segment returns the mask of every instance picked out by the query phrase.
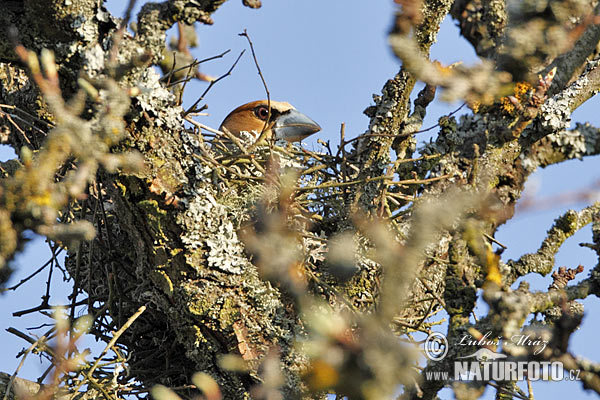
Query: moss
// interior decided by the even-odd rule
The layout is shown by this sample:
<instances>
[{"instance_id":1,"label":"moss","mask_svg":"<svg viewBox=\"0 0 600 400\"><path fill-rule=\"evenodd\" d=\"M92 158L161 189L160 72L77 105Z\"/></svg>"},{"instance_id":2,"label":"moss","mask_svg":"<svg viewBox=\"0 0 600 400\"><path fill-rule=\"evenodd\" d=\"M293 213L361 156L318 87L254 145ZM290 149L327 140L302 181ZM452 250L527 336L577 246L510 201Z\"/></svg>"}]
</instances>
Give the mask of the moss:
<instances>
[{"instance_id":1,"label":"moss","mask_svg":"<svg viewBox=\"0 0 600 400\"><path fill-rule=\"evenodd\" d=\"M219 320L221 329L226 329L230 327L234 322L240 319L241 314L237 303L233 297L227 297L222 304L221 309L219 315Z\"/></svg>"},{"instance_id":2,"label":"moss","mask_svg":"<svg viewBox=\"0 0 600 400\"><path fill-rule=\"evenodd\" d=\"M191 326L190 334L191 333L195 339L190 342L203 343L207 343L208 341L207 339L202 332L201 328L197 325L195 325L195 324Z\"/></svg>"},{"instance_id":3,"label":"moss","mask_svg":"<svg viewBox=\"0 0 600 400\"><path fill-rule=\"evenodd\" d=\"M344 291L350 299L360 298L362 294L367 293L373 293L373 281L369 277L364 274L359 274L349 281L344 287Z\"/></svg>"},{"instance_id":4,"label":"moss","mask_svg":"<svg viewBox=\"0 0 600 400\"><path fill-rule=\"evenodd\" d=\"M207 316L214 307L217 302L217 296L213 291L203 291L203 296L195 296L193 301L188 302L187 306L187 310L192 314L198 316Z\"/></svg>"},{"instance_id":5,"label":"moss","mask_svg":"<svg viewBox=\"0 0 600 400\"><path fill-rule=\"evenodd\" d=\"M470 286L465 286L465 282L458 276L449 276L446 280L444 299L446 303L446 311L451 315L459 315L464 317L468 317L473 309L477 298L475 288Z\"/></svg>"},{"instance_id":6,"label":"moss","mask_svg":"<svg viewBox=\"0 0 600 400\"><path fill-rule=\"evenodd\" d=\"M167 215L167 211L160 208L158 202L155 200L145 200L138 202L139 208L145 212L148 223L149 228L153 231L155 240L167 241L168 239L163 230L164 225Z\"/></svg>"},{"instance_id":7,"label":"moss","mask_svg":"<svg viewBox=\"0 0 600 400\"><path fill-rule=\"evenodd\" d=\"M171 280L164 270L156 269L150 272L150 278L154 284L160 288L162 292L166 294L171 298L173 294L173 284Z\"/></svg>"},{"instance_id":8,"label":"moss","mask_svg":"<svg viewBox=\"0 0 600 400\"><path fill-rule=\"evenodd\" d=\"M185 262L192 267L197 270L202 269L205 264L205 257L206 251L203 249L197 248L195 249L188 249L185 253Z\"/></svg>"}]
</instances>

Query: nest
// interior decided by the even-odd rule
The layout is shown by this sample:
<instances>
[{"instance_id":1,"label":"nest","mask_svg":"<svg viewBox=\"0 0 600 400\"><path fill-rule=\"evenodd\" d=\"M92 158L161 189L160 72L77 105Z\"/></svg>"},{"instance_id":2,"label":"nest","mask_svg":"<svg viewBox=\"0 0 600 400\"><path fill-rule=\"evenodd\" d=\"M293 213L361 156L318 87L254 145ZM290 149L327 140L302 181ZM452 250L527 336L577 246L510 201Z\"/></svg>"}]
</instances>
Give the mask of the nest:
<instances>
[{"instance_id":1,"label":"nest","mask_svg":"<svg viewBox=\"0 0 600 400\"><path fill-rule=\"evenodd\" d=\"M345 146L355 141L344 142L334 153L329 143L321 142L323 151L311 151L295 144L267 142L257 147L251 136L238 138L212 130L213 134L197 130L186 133L198 139L194 156L197 161L195 167L205 179L205 183L215 189L217 203L225 206L236 228L244 233L249 258L256 261L261 255L252 251L252 239L266 226L278 236L289 235L300 257L307 286L301 287L324 298L336 307L341 307L340 298L348 298L355 308L366 310L373 307L381 275L377 264L362 255L370 245L359 237L354 247L356 258L341 266L327 263L327 237L352 225L348 215L355 201L356 186L377 182L382 192L382 200L392 219L404 215L406 208L418 193L419 187L428 180L394 181L395 172L403 165L429 159L401 160L388 164L388 173L382 177L358 180L360 168L356 161L349 157ZM104 187L99 184L92 188L87 199L72 206L69 215L89 220L97 227L97 238L70 250L66 265L75 283L72 314L85 307L94 318L92 332L98 340L106 341L144 304L148 305L146 312L119 337L114 349L113 363L107 363L97 372L134 394L143 391L142 382L160 383L187 391L190 371L204 369L181 342L184 334L170 326L169 304L157 296L156 288L168 291L168 282L159 272L150 274L135 252L140 237L131 236L130 230L123 228L136 222L118 219L118 209L129 206L121 200L119 190L115 185ZM293 290L297 282L278 271L269 269L268 256L259 260L263 265L263 277L278 282L282 291ZM218 382L233 387L247 387L258 379L251 374L237 374L234 382ZM348 281L366 280L372 283L360 285L363 289L339 296L338 290L343 290ZM126 371L121 373L119 365L126 365ZM235 345L226 341L221 344L227 347Z\"/></svg>"}]
</instances>

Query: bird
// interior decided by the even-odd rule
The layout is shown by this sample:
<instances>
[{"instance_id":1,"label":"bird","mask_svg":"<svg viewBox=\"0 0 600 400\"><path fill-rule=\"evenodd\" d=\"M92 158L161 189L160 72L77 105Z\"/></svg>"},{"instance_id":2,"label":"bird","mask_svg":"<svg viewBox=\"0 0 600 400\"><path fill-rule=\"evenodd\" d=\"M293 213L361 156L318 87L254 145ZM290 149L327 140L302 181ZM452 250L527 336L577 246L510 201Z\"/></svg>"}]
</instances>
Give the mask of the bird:
<instances>
[{"instance_id":1,"label":"bird","mask_svg":"<svg viewBox=\"0 0 600 400\"><path fill-rule=\"evenodd\" d=\"M262 100L257 100L245 104L238 107L228 114L221 124L219 130L222 131L226 130L237 137L241 137L242 132L248 132L253 136L254 140L258 139L261 133L265 128L264 137L268 139L280 140L284 140L288 142L298 142L311 135L320 131L321 127L314 121L304 114L298 111L289 103L285 102ZM270 117L269 114L269 102L270 104Z\"/></svg>"}]
</instances>

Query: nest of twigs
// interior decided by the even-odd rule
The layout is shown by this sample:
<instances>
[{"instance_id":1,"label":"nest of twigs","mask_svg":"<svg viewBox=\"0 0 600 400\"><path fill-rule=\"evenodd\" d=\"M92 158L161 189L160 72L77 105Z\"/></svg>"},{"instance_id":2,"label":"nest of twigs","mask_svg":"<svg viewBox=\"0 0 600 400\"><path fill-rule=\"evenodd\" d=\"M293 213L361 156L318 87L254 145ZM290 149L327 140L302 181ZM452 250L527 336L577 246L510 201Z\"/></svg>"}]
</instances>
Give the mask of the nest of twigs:
<instances>
[{"instance_id":1,"label":"nest of twigs","mask_svg":"<svg viewBox=\"0 0 600 400\"><path fill-rule=\"evenodd\" d=\"M352 271L332 267L326 262L327 238L345 224L352 225L349 214L355 200L356 187L373 182L380 182L381 198L392 220L406 214L407 208L417 196L421 186L429 181L420 179L398 180L396 171L402 166L416 163L429 157L391 162L384 176L359 180L360 167L347 150L347 145L358 145L356 140L343 141L335 152L328 142L319 141L322 151L311 151L301 145L267 141L258 146L246 137L238 138L197 124L188 134L199 139L196 150L197 168L215 189L217 201L226 206L237 228L243 231L249 227L253 234L265 215L280 212L287 228L297 235L310 291L328 299L332 304L339 301L338 290L343 290L345 283L368 278L370 293L367 297L354 293L349 301L361 309L373 307L380 275L377 264L365 258L356 259ZM97 372L107 377L115 372L115 367L126 360L127 370L114 375L113 380L134 394L143 389L132 377L145 382L162 383L171 387L185 387L189 379L188 373L201 367L193 365L169 324L165 308L152 306L156 303L151 287L157 284L142 268L133 250L136 237L129 237L125 227L130 221L118 221L114 209L121 206L118 187L104 187L99 184L91 187L87 198L73 205L69 212L70 218L87 219L96 226L97 236L92 242L80 244L78 248L69 249L66 265L75 283L71 314L75 315L84 306L94 318L92 333L100 340L109 342L113 332L119 328L144 304L149 305L145 313L121 335L114 347L121 356L99 368ZM368 248L368 243L357 238L357 247Z\"/></svg>"}]
</instances>

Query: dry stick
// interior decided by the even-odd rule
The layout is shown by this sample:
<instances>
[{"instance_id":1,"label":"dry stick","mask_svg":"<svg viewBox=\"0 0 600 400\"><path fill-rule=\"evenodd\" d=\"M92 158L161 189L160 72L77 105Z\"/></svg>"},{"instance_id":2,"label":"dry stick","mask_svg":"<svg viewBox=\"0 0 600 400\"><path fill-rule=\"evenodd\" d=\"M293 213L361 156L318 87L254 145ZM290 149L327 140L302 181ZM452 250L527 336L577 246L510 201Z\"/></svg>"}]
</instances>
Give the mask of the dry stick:
<instances>
[{"instance_id":1,"label":"dry stick","mask_svg":"<svg viewBox=\"0 0 600 400\"><path fill-rule=\"evenodd\" d=\"M435 128L439 126L439 123L436 124L426 129L416 131L411 134L414 134L426 132ZM467 103L463 103L462 105L457 108L457 109L446 115L446 117L449 117L455 114L463 108L466 104Z\"/></svg>"},{"instance_id":2,"label":"dry stick","mask_svg":"<svg viewBox=\"0 0 600 400\"><path fill-rule=\"evenodd\" d=\"M46 136L47 132L37 127L32 123L15 114L11 113L7 113L0 110L0 114L2 114L6 116L13 125L18 129L20 129L11 118L11 117L19 121L28 126L32 129L37 131L43 135ZM29 140L26 136L25 138L28 142L29 144Z\"/></svg>"},{"instance_id":3,"label":"dry stick","mask_svg":"<svg viewBox=\"0 0 600 400\"><path fill-rule=\"evenodd\" d=\"M42 336L33 343L31 345L24 353L22 358L19 364L14 373L11 377L9 382L6 388L5 393L3 400L7 400L8 397L12 388L13 383L18 373L24 364L25 360L27 356L34 348L38 346L39 343L45 341L46 337Z\"/></svg>"},{"instance_id":4,"label":"dry stick","mask_svg":"<svg viewBox=\"0 0 600 400\"><path fill-rule=\"evenodd\" d=\"M388 191L387 196L393 197L398 199L407 201L411 201L415 200L416 197L413 195L408 195L399 193L389 192Z\"/></svg>"},{"instance_id":5,"label":"dry stick","mask_svg":"<svg viewBox=\"0 0 600 400\"><path fill-rule=\"evenodd\" d=\"M121 335L125 332L142 313L146 310L146 306L141 306L126 322L113 336L111 340L103 350L97 359L92 367L87 371L85 375L91 383L92 381L92 375L95 370L102 359L106 354L110 348L112 348ZM72 400L77 395L80 388L83 385L84 381L81 381L73 390L73 395L69 398Z\"/></svg>"},{"instance_id":6,"label":"dry stick","mask_svg":"<svg viewBox=\"0 0 600 400\"><path fill-rule=\"evenodd\" d=\"M165 85L169 88L178 84L183 83L185 84L190 81L196 78L196 76L195 75L191 75L188 73L192 71L189 71L184 78L180 79L180 80L173 82L168 85ZM190 65L186 65L185 68L193 68L193 64L188 64Z\"/></svg>"},{"instance_id":7,"label":"dry stick","mask_svg":"<svg viewBox=\"0 0 600 400\"><path fill-rule=\"evenodd\" d=\"M497 390L504 392L508 394L516 397L522 400L528 400L528 398L516 392L508 390L509 389L504 388L499 385L491 381L487 383L490 387L491 386Z\"/></svg>"},{"instance_id":8,"label":"dry stick","mask_svg":"<svg viewBox=\"0 0 600 400\"><path fill-rule=\"evenodd\" d=\"M440 310L433 311L434 303L432 300L428 308L426 313L415 323L411 325L404 322L400 320L396 320L395 322L405 326L406 327L415 331L419 331L424 332L428 329L426 328L422 328L424 322L429 318L436 314Z\"/></svg>"},{"instance_id":9,"label":"dry stick","mask_svg":"<svg viewBox=\"0 0 600 400\"><path fill-rule=\"evenodd\" d=\"M96 188L98 200L98 203L100 207L100 212L106 235L106 243L107 243L109 252L112 253L113 249L111 232L109 226L107 215L104 206L101 183L97 181L96 184ZM122 302L125 295L123 292L120 280L115 279L115 283L117 291L119 295L118 302L118 308L119 306L117 323L119 326L122 322L121 318L122 316ZM110 265L111 271L113 276L116 277L117 275L115 262L111 260ZM103 228L99 225L98 233L101 234Z\"/></svg>"},{"instance_id":10,"label":"dry stick","mask_svg":"<svg viewBox=\"0 0 600 400\"><path fill-rule=\"evenodd\" d=\"M200 60L195 60L191 63L194 67L199 65L205 62L220 58L221 58L225 55L231 51L231 49L229 49L218 55L213 56ZM171 81L169 77L178 72L187 68L189 68L189 65L185 65L176 69L172 70L166 75L161 78L160 77L160 81L168 80Z\"/></svg>"},{"instance_id":11,"label":"dry stick","mask_svg":"<svg viewBox=\"0 0 600 400\"><path fill-rule=\"evenodd\" d=\"M293 152L293 154L302 155L308 155L313 158L320 162L325 162L325 158L330 157L332 156L330 154L322 153L317 153L304 148L302 148L300 153L296 152Z\"/></svg>"},{"instance_id":12,"label":"dry stick","mask_svg":"<svg viewBox=\"0 0 600 400\"><path fill-rule=\"evenodd\" d=\"M241 143L237 137L236 137L230 132L226 128L222 131L216 130L198 122L192 120L186 117L184 117L185 120L191 123L199 128L202 128L208 130L216 135L225 136L233 142L240 150L245 156L250 154L247 148Z\"/></svg>"},{"instance_id":13,"label":"dry stick","mask_svg":"<svg viewBox=\"0 0 600 400\"><path fill-rule=\"evenodd\" d=\"M289 150L285 150L289 153L296 155L308 155L320 161L328 157L333 160L332 156L329 154L316 151L312 151L304 148L300 148L298 149L293 147Z\"/></svg>"},{"instance_id":14,"label":"dry stick","mask_svg":"<svg viewBox=\"0 0 600 400\"><path fill-rule=\"evenodd\" d=\"M12 314L14 317L19 317L29 313L50 309L51 307L49 303L50 297L50 288L51 280L52 276L53 266L50 266L49 272L48 279L46 283L46 292L44 296L42 296L42 304L36 307L29 309L16 312ZM55 258L52 258L51 261L55 261Z\"/></svg>"},{"instance_id":15,"label":"dry stick","mask_svg":"<svg viewBox=\"0 0 600 400\"><path fill-rule=\"evenodd\" d=\"M325 164L320 164L312 167L310 167L302 171L300 171L300 175L302 176L304 175L308 175L323 169L328 168L329 168L329 166Z\"/></svg>"},{"instance_id":16,"label":"dry stick","mask_svg":"<svg viewBox=\"0 0 600 400\"><path fill-rule=\"evenodd\" d=\"M174 51L172 52L173 56L173 61L171 69L166 76L164 76L159 80L161 81L166 78L167 78L166 86L168 87L170 86L171 78L174 75L176 63L176 52Z\"/></svg>"},{"instance_id":17,"label":"dry stick","mask_svg":"<svg viewBox=\"0 0 600 400\"><path fill-rule=\"evenodd\" d=\"M402 206L402 204L392 196L388 196L387 198L386 196L386 201L388 201L394 204L395 206L400 207Z\"/></svg>"},{"instance_id":18,"label":"dry stick","mask_svg":"<svg viewBox=\"0 0 600 400\"><path fill-rule=\"evenodd\" d=\"M187 42L182 22L177 22L178 34L177 51L184 53L190 54L188 49L187 48Z\"/></svg>"},{"instance_id":19,"label":"dry stick","mask_svg":"<svg viewBox=\"0 0 600 400\"><path fill-rule=\"evenodd\" d=\"M30 275L24 278L19 282L13 286L12 287L0 289L0 293L6 291L13 291L28 281L39 273L51 263L63 250L63 248L59 249L57 253L52 255L50 259Z\"/></svg>"},{"instance_id":20,"label":"dry stick","mask_svg":"<svg viewBox=\"0 0 600 400\"><path fill-rule=\"evenodd\" d=\"M203 153L203 157L197 154L193 154L193 156L199 159L205 163L211 164L215 167L215 171L220 175L218 172L219 167L223 168L230 173L242 179L251 180L263 181L265 177L261 177L241 174L241 172L239 172L230 167L221 164L212 158L209 153L203 149L199 149Z\"/></svg>"},{"instance_id":21,"label":"dry stick","mask_svg":"<svg viewBox=\"0 0 600 400\"><path fill-rule=\"evenodd\" d=\"M267 101L268 113L263 127L261 133L256 141L249 148L250 152L265 138L266 134L267 127L270 121L271 115L271 104L270 93L267 84L263 75L257 59L253 44L248 34L246 29L244 29L244 32L238 35L246 38L249 44L251 51L258 73L260 77L267 96Z\"/></svg>"},{"instance_id":22,"label":"dry stick","mask_svg":"<svg viewBox=\"0 0 600 400\"><path fill-rule=\"evenodd\" d=\"M329 140L326 142L320 139L317 139L317 142L322 145L327 149L328 153L329 156L334 157L330 146L330 142Z\"/></svg>"},{"instance_id":23,"label":"dry stick","mask_svg":"<svg viewBox=\"0 0 600 400\"><path fill-rule=\"evenodd\" d=\"M341 145L338 149L338 155L341 148L342 156L341 164L342 182L348 182L347 159L347 154L345 149L345 145ZM340 143L344 144L345 140L345 123L342 123L340 130ZM343 194L344 202L347 202L348 198L348 192L344 189ZM336 156L337 158L337 153Z\"/></svg>"},{"instance_id":24,"label":"dry stick","mask_svg":"<svg viewBox=\"0 0 600 400\"><path fill-rule=\"evenodd\" d=\"M360 135L345 142L343 142L339 145L342 147L353 142L364 138L371 137L386 137L399 138L411 136L419 133L423 133L433 129L439 126L439 123L425 129L416 131L411 133L403 134L366 134ZM450 117L462 109L467 103L463 103L460 107L450 113L445 116ZM338 152L339 155L339 149Z\"/></svg>"},{"instance_id":25,"label":"dry stick","mask_svg":"<svg viewBox=\"0 0 600 400\"><path fill-rule=\"evenodd\" d=\"M368 183L373 181L384 180L388 178L385 176L377 176L379 177L366 178L362 180L347 182L327 182L319 185L313 186L299 187L294 190L301 192L302 191L309 191L328 188L339 187L344 187L353 185L357 184L361 184Z\"/></svg>"},{"instance_id":26,"label":"dry stick","mask_svg":"<svg viewBox=\"0 0 600 400\"><path fill-rule=\"evenodd\" d=\"M54 305L48 304L46 305L41 305L30 309L14 312L12 315L16 317L21 317L21 316L35 312L39 312L44 315L48 315L42 312L45 310L49 310L56 307L60 307L69 308L69 304L60 305L62 304L56 304ZM97 301L101 299L100 295L95 297L89 296L88 298L78 301L73 305L78 306L85 305L88 300L93 301ZM36 327L31 329L37 329ZM40 325L43 326L45 325Z\"/></svg>"},{"instance_id":27,"label":"dry stick","mask_svg":"<svg viewBox=\"0 0 600 400\"><path fill-rule=\"evenodd\" d=\"M0 103L0 108L4 108L13 110L17 112L21 113L36 122L42 123L48 127L54 127L55 125L47 121L45 121L31 114L24 110L20 109L20 108L13 105L1 104Z\"/></svg>"},{"instance_id":28,"label":"dry stick","mask_svg":"<svg viewBox=\"0 0 600 400\"><path fill-rule=\"evenodd\" d=\"M440 295L436 293L436 291L432 289L430 285L426 282L424 278L420 277L417 278L430 294L441 304L443 308L446 308L446 304L444 299L439 296Z\"/></svg>"},{"instance_id":29,"label":"dry stick","mask_svg":"<svg viewBox=\"0 0 600 400\"><path fill-rule=\"evenodd\" d=\"M193 63L189 65L185 78L183 80L183 85L179 93L178 99L176 105L181 105L183 100L182 97L186 87L187 83L191 80L190 75L193 68Z\"/></svg>"},{"instance_id":30,"label":"dry stick","mask_svg":"<svg viewBox=\"0 0 600 400\"><path fill-rule=\"evenodd\" d=\"M380 206L378 211L378 215L380 218L383 217L383 214L387 205L387 194L388 185L384 185L382 192L381 191ZM385 175L387 179L392 179L402 159L397 159L393 165L389 166L387 171ZM388 208L389 211L389 207Z\"/></svg>"},{"instance_id":31,"label":"dry stick","mask_svg":"<svg viewBox=\"0 0 600 400\"><path fill-rule=\"evenodd\" d=\"M299 187L294 190L298 191L307 191L327 188L351 186L351 185L368 183L370 182L390 179L386 176L378 176L360 180L348 182L329 182L319 185L315 186ZM397 185L420 184L438 181L444 179L452 177L453 175L449 174L443 176L425 179L412 179L408 180L387 182L386 185Z\"/></svg>"},{"instance_id":32,"label":"dry stick","mask_svg":"<svg viewBox=\"0 0 600 400\"><path fill-rule=\"evenodd\" d=\"M75 272L73 276L73 289L71 294L72 300L72 304L70 310L70 321L74 320L75 314L75 308L74 303L76 303L80 280L80 276L83 252L84 241L79 243L77 250L76 257ZM84 220L87 212L87 200L84 200L81 204L80 216L80 220ZM87 192L89 193L89 184ZM70 332L72 335L72 328Z\"/></svg>"},{"instance_id":33,"label":"dry stick","mask_svg":"<svg viewBox=\"0 0 600 400\"><path fill-rule=\"evenodd\" d=\"M203 124L196 121L187 116L186 115L183 119L197 127L205 130L220 136L224 135L224 133L220 131Z\"/></svg>"},{"instance_id":34,"label":"dry stick","mask_svg":"<svg viewBox=\"0 0 600 400\"><path fill-rule=\"evenodd\" d=\"M205 96L214 85L221 80L228 76L230 76L233 70L241 58L245 51L244 49L239 55L233 64L227 72L215 80L211 81L208 86L195 103L189 108L184 112L184 116L186 116L190 113L196 111L195 108L199 102L203 100Z\"/></svg>"},{"instance_id":35,"label":"dry stick","mask_svg":"<svg viewBox=\"0 0 600 400\"><path fill-rule=\"evenodd\" d=\"M482 234L490 241L496 244L504 249L507 249L508 247L497 240L497 239L490 235L486 233Z\"/></svg>"},{"instance_id":36,"label":"dry stick","mask_svg":"<svg viewBox=\"0 0 600 400\"><path fill-rule=\"evenodd\" d=\"M88 251L87 274L87 280L88 302L87 306L88 308L88 312L91 313L94 311L93 306L93 302L89 294L92 293L92 263L94 255L94 245L95 241L91 241L89 247ZM94 210L92 216L92 221L96 221L96 216L99 208L98 201L99 203L97 196L94 206Z\"/></svg>"},{"instance_id":37,"label":"dry stick","mask_svg":"<svg viewBox=\"0 0 600 400\"><path fill-rule=\"evenodd\" d=\"M40 339L35 340L24 333L12 327L8 327L6 331L32 344L37 343L39 346ZM53 350L45 345L44 351L40 354L43 355L49 360L52 361L56 356ZM47 337L46 333L43 337ZM51 332L52 330L48 331Z\"/></svg>"},{"instance_id":38,"label":"dry stick","mask_svg":"<svg viewBox=\"0 0 600 400\"><path fill-rule=\"evenodd\" d=\"M250 151L251 145L250 148L246 148L234 135L225 128L224 129L224 133L227 137L229 139L245 154L243 155L250 155ZM265 171L263 167L258 163L254 157L249 157L250 162L252 163L255 168L264 175Z\"/></svg>"},{"instance_id":39,"label":"dry stick","mask_svg":"<svg viewBox=\"0 0 600 400\"><path fill-rule=\"evenodd\" d=\"M532 385L531 386L531 381L528 377L527 379L528 395L528 400L532 400L534 399Z\"/></svg>"},{"instance_id":40,"label":"dry stick","mask_svg":"<svg viewBox=\"0 0 600 400\"><path fill-rule=\"evenodd\" d=\"M94 364L87 373L88 377L92 377L91 376L97 367L102 358L105 356L108 351L116 342L119 338L133 323L146 309L146 306L141 306L126 322L113 336L111 340L104 349L99 356Z\"/></svg>"},{"instance_id":41,"label":"dry stick","mask_svg":"<svg viewBox=\"0 0 600 400\"><path fill-rule=\"evenodd\" d=\"M390 185L398 185L419 184L433 182L449 178L455 176L451 174L446 174L448 175L444 175L437 177L422 179L412 179L397 181L388 182L387 184Z\"/></svg>"},{"instance_id":42,"label":"dry stick","mask_svg":"<svg viewBox=\"0 0 600 400\"><path fill-rule=\"evenodd\" d=\"M6 113L2 113L16 129L23 137L29 146L32 146L32 144L26 134L18 124L12 119L10 114Z\"/></svg>"},{"instance_id":43,"label":"dry stick","mask_svg":"<svg viewBox=\"0 0 600 400\"><path fill-rule=\"evenodd\" d=\"M235 144L240 150L244 155L249 156L250 154L249 150L239 141L239 139L226 129L223 131L216 130L198 122L191 119L186 116L185 115L184 119L200 129L204 129L217 135L225 136ZM249 157L250 162L252 163L256 169L263 174L266 173L264 169L253 157Z\"/></svg>"},{"instance_id":44,"label":"dry stick","mask_svg":"<svg viewBox=\"0 0 600 400\"><path fill-rule=\"evenodd\" d=\"M190 113L187 115L191 117L198 116L207 116L211 115L207 112L192 112L194 113Z\"/></svg>"}]
</instances>

